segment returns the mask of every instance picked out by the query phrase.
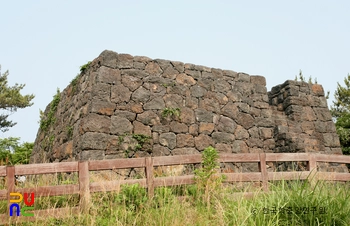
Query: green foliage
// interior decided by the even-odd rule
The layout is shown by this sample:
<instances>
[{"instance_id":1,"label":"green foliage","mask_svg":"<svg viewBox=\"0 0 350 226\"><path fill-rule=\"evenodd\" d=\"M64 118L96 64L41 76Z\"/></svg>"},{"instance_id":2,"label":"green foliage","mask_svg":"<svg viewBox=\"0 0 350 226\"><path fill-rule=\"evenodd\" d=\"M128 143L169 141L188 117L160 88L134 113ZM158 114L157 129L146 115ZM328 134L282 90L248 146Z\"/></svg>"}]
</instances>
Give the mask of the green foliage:
<instances>
[{"instance_id":1,"label":"green foliage","mask_svg":"<svg viewBox=\"0 0 350 226\"><path fill-rule=\"evenodd\" d=\"M345 112L341 115L343 116L338 117L336 123L335 122L336 128L336 130L339 137L342 148L343 154L350 155L350 113Z\"/></svg>"},{"instance_id":2,"label":"green foliage","mask_svg":"<svg viewBox=\"0 0 350 226\"><path fill-rule=\"evenodd\" d=\"M80 67L80 71L81 73L85 73L88 68L90 67L91 61L87 61L89 62L85 64Z\"/></svg>"},{"instance_id":3,"label":"green foliage","mask_svg":"<svg viewBox=\"0 0 350 226\"><path fill-rule=\"evenodd\" d=\"M68 139L72 139L73 135L73 127L72 126L68 126L66 129L67 131L67 135Z\"/></svg>"},{"instance_id":4,"label":"green foliage","mask_svg":"<svg viewBox=\"0 0 350 226\"><path fill-rule=\"evenodd\" d=\"M19 142L20 138L14 137L10 137L8 138L0 139L0 165L7 164L11 165L22 164L27 164L29 163L29 159L34 146L34 143L25 142L21 144L19 144Z\"/></svg>"},{"instance_id":5,"label":"green foliage","mask_svg":"<svg viewBox=\"0 0 350 226\"><path fill-rule=\"evenodd\" d=\"M163 118L170 116L175 116L179 117L180 115L180 109L178 108L164 108L162 112L162 117L165 117Z\"/></svg>"},{"instance_id":6,"label":"green foliage","mask_svg":"<svg viewBox=\"0 0 350 226\"><path fill-rule=\"evenodd\" d=\"M194 171L195 175L194 179L196 183L198 190L196 194L202 196L202 201L206 204L209 209L210 205L210 201L212 198L212 196L218 195L218 192L220 192L220 188L222 184L224 177L215 175L218 172L219 168L218 158L219 158L217 150L210 146L203 151L202 156L202 167Z\"/></svg>"},{"instance_id":7,"label":"green foliage","mask_svg":"<svg viewBox=\"0 0 350 226\"><path fill-rule=\"evenodd\" d=\"M146 142L152 137L142 134L132 134L132 138L136 140L141 147L146 143L144 142Z\"/></svg>"},{"instance_id":8,"label":"green foliage","mask_svg":"<svg viewBox=\"0 0 350 226\"><path fill-rule=\"evenodd\" d=\"M40 129L44 131L46 131L49 127L55 123L56 119L54 115L56 113L57 107L60 101L60 91L58 88L57 91L55 95L54 94L53 99L50 104L50 109L46 117L42 111L40 111Z\"/></svg>"},{"instance_id":9,"label":"green foliage","mask_svg":"<svg viewBox=\"0 0 350 226\"><path fill-rule=\"evenodd\" d=\"M27 95L23 95L19 92L26 86L23 84L17 84L17 83L13 86L8 86L8 78L9 72L7 71L3 74L1 74L1 64L0 66L0 109L4 110L6 113L0 114L0 131L4 132L8 131L8 128L12 127L17 124L8 120L8 116L12 113L16 112L18 108L25 108L33 105L32 100L35 96L33 94Z\"/></svg>"},{"instance_id":10,"label":"green foliage","mask_svg":"<svg viewBox=\"0 0 350 226\"><path fill-rule=\"evenodd\" d=\"M306 78L305 77L302 72L302 70L299 70L299 72L298 76L295 76L295 81L299 81L300 80L302 82L306 82ZM317 78L314 79L314 82L313 80L311 75L310 75L308 80L307 82L310 84L318 84Z\"/></svg>"},{"instance_id":11,"label":"green foliage","mask_svg":"<svg viewBox=\"0 0 350 226\"><path fill-rule=\"evenodd\" d=\"M336 129L339 136L342 148L343 154L350 154L350 73L344 80L345 86L340 85L340 83L337 84L337 89L334 95L335 99L331 108L331 113L336 121L335 126L336 124Z\"/></svg>"},{"instance_id":12,"label":"green foliage","mask_svg":"<svg viewBox=\"0 0 350 226\"><path fill-rule=\"evenodd\" d=\"M335 101L333 101L333 105L331 108L331 112L333 117L337 118L341 116L342 116L343 113L346 113L350 112L350 74L348 74L344 79L345 86L342 86L338 81L337 86L337 88L334 94Z\"/></svg>"},{"instance_id":13,"label":"green foliage","mask_svg":"<svg viewBox=\"0 0 350 226\"><path fill-rule=\"evenodd\" d=\"M75 94L77 90L77 86L80 75L81 74L77 74L77 75L70 83L70 84L72 87L72 93Z\"/></svg>"},{"instance_id":14,"label":"green foliage","mask_svg":"<svg viewBox=\"0 0 350 226\"><path fill-rule=\"evenodd\" d=\"M169 87L173 87L177 85L175 84L177 83L173 82L168 84L166 83L165 83L161 85L166 88Z\"/></svg>"},{"instance_id":15,"label":"green foliage","mask_svg":"<svg viewBox=\"0 0 350 226\"><path fill-rule=\"evenodd\" d=\"M120 193L118 198L120 203L123 203L129 209L134 211L143 207L143 205L147 202L148 198L146 189L141 187L139 184L134 184L130 185L126 185L122 186Z\"/></svg>"},{"instance_id":16,"label":"green foliage","mask_svg":"<svg viewBox=\"0 0 350 226\"><path fill-rule=\"evenodd\" d=\"M142 148L144 148L145 143L148 142L151 137L143 134L126 134L128 133L121 135L118 136L118 144L120 145L126 140L125 137L131 138L137 141L137 142L132 148L132 146L126 149L125 152L125 157L127 158L132 156L133 155L129 156L130 152L134 152L142 150ZM130 141L129 138L128 140Z\"/></svg>"}]
</instances>

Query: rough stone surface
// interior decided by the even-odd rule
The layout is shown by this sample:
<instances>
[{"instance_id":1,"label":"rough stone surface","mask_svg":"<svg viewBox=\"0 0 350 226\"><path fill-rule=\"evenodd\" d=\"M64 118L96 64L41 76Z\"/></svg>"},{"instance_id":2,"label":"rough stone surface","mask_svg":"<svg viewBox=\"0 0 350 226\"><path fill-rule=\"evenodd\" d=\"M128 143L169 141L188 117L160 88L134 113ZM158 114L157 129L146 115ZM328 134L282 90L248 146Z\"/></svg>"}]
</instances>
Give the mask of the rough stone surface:
<instances>
[{"instance_id":1,"label":"rough stone surface","mask_svg":"<svg viewBox=\"0 0 350 226\"><path fill-rule=\"evenodd\" d=\"M39 129L30 161L32 163L70 161L150 156L173 155L199 153L210 145L225 153L296 152L314 152L332 154L341 154L339 140L321 85L289 80L272 88L268 93L266 89L266 79L262 76L254 75L178 62L121 54L106 50L102 52L76 80L61 92L57 110L52 114L56 120L45 129ZM181 113L164 116L163 112L166 107L171 111ZM44 111L44 120L50 113L50 104ZM246 170L242 165L242 171L248 171L254 168L247 164ZM132 137L132 133L137 135L139 141ZM334 170L340 170L334 166Z\"/></svg>"}]
</instances>

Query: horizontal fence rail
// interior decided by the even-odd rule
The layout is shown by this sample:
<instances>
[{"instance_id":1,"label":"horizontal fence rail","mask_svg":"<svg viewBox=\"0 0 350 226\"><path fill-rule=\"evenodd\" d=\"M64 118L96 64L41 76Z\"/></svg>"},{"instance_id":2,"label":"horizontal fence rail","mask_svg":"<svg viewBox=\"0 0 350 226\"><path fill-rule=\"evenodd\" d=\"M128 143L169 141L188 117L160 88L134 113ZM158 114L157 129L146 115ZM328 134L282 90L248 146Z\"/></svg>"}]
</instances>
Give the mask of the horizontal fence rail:
<instances>
[{"instance_id":1,"label":"horizontal fence rail","mask_svg":"<svg viewBox=\"0 0 350 226\"><path fill-rule=\"evenodd\" d=\"M90 199L91 192L113 191L118 191L121 185L126 184L138 184L143 187L147 188L149 197L153 197L155 187L166 186L185 185L194 183L194 175L155 177L154 167L193 164L202 163L202 157L199 153L195 155L185 155L124 159L101 160L78 162L50 163L9 166L0 166L0 177L5 177L6 183L6 189L0 190L0 200L7 200L8 206L7 211L9 210L10 202L10 193L14 192L18 192L22 194L25 192L29 193L34 192L36 197L79 194L80 201L78 207L50 209L46 210L36 210L32 211L35 217L13 217L17 222L38 220L50 217L62 217L66 216L70 213L74 214L88 210ZM260 182L264 191L270 190L267 182L277 180L295 180L299 179L304 180L317 179L336 181L350 181L350 173L320 172L317 169L317 162L350 164L350 156L338 155L331 155L304 153L250 153L246 154L219 154L219 162L224 163L258 163L260 172L239 173L235 172L227 173L220 173L225 176L225 182ZM59 173L70 173L77 172L79 180L78 184L68 185L44 186L32 188L19 188L15 186L15 176L20 175L35 175ZM123 169L130 168L145 168L145 179L132 179L96 182L90 182L89 172L94 171ZM307 162L308 166L306 171L281 172L267 172L267 166L266 162ZM9 212L5 214L0 214L0 224L6 224L9 220Z\"/></svg>"}]
</instances>

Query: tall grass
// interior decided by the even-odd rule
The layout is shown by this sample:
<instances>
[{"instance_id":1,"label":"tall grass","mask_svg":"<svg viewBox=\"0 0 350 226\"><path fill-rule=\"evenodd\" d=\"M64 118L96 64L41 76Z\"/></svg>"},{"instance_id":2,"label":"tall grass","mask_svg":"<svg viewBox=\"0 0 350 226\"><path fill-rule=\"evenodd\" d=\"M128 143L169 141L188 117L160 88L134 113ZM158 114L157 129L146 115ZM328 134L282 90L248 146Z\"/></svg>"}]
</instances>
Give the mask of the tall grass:
<instances>
[{"instance_id":1,"label":"tall grass","mask_svg":"<svg viewBox=\"0 0 350 226\"><path fill-rule=\"evenodd\" d=\"M207 203L198 197L196 185L172 187L160 187L155 190L155 195L151 200L147 196L146 190L137 185L123 186L120 193L108 192L92 194L92 206L88 214L71 215L61 219L55 219L49 218L42 221L22 223L17 225L180 225L257 225L262 226L279 225L328 225L349 225L350 221L349 188L348 184L320 182L313 186L307 181L300 181L281 181L270 185L271 189L270 193L257 192L255 197L251 199L235 196L230 187L223 187L220 195L212 196L210 208L208 208ZM53 207L74 206L77 202L75 197L66 197L66 203L62 203L61 199L50 200L46 198L47 204L43 205L42 202L36 202L36 208L47 207Z\"/></svg>"},{"instance_id":2,"label":"tall grass","mask_svg":"<svg viewBox=\"0 0 350 226\"><path fill-rule=\"evenodd\" d=\"M340 226L350 225L350 198L349 183L341 183L322 181L315 182L311 180L275 181L269 183L270 192L266 193L254 187L255 183L251 183L251 188L246 186L244 192L236 193L242 188L237 184L222 183L224 178L217 176L217 156L213 148L209 148L204 151L204 159L201 169L195 170L195 180L196 184L192 185L156 188L153 197L149 198L146 189L141 187L137 184L123 186L115 192L100 192L91 194L91 206L88 212L75 215L69 214L61 219L47 218L34 222L18 223L17 225L145 225L172 225L177 226L190 225L275 226L313 226L320 225L327 226L331 225ZM64 207L74 207L78 205L80 198L76 195L67 195L52 197L40 197L35 199L35 209L59 208ZM68 178L55 176L53 181L57 180L61 184L69 184L77 181L77 175L72 174ZM248 191L254 190L254 196L248 199L241 195ZM7 203L0 201L0 210L5 212ZM97 176L107 176L100 173L91 175L94 181L98 181ZM37 185L50 182L47 177L42 181L36 181ZM36 186L32 181L30 186Z\"/></svg>"}]
</instances>

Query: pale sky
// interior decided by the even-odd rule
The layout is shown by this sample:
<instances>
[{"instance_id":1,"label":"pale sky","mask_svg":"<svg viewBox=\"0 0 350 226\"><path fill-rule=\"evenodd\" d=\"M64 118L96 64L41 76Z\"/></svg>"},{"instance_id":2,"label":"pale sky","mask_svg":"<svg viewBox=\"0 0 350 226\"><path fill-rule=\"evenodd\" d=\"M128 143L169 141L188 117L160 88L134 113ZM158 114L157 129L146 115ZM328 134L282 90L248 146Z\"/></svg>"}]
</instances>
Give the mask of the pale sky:
<instances>
[{"instance_id":1,"label":"pale sky","mask_svg":"<svg viewBox=\"0 0 350 226\"><path fill-rule=\"evenodd\" d=\"M20 1L8 1L0 0L0 63L2 67L2 73L9 69L9 84L26 83L23 94L35 94L32 107L19 110L10 117L18 124L5 133L0 133L0 138L11 137L21 137L21 141L34 142L39 126L39 109L44 110L51 100L57 89L63 90L79 72L79 67L95 58L105 49L120 53L172 60L247 73L251 75L262 75L266 77L268 89L296 76L301 68L305 77L317 77L318 83L331 92L330 105L338 82L342 84L345 77L350 71L350 1L343 0L331 1L317 0L301 1L234 1L186 1L182 0L172 1L103 1L78 0L72 1L48 1L44 0Z\"/></svg>"}]
</instances>

